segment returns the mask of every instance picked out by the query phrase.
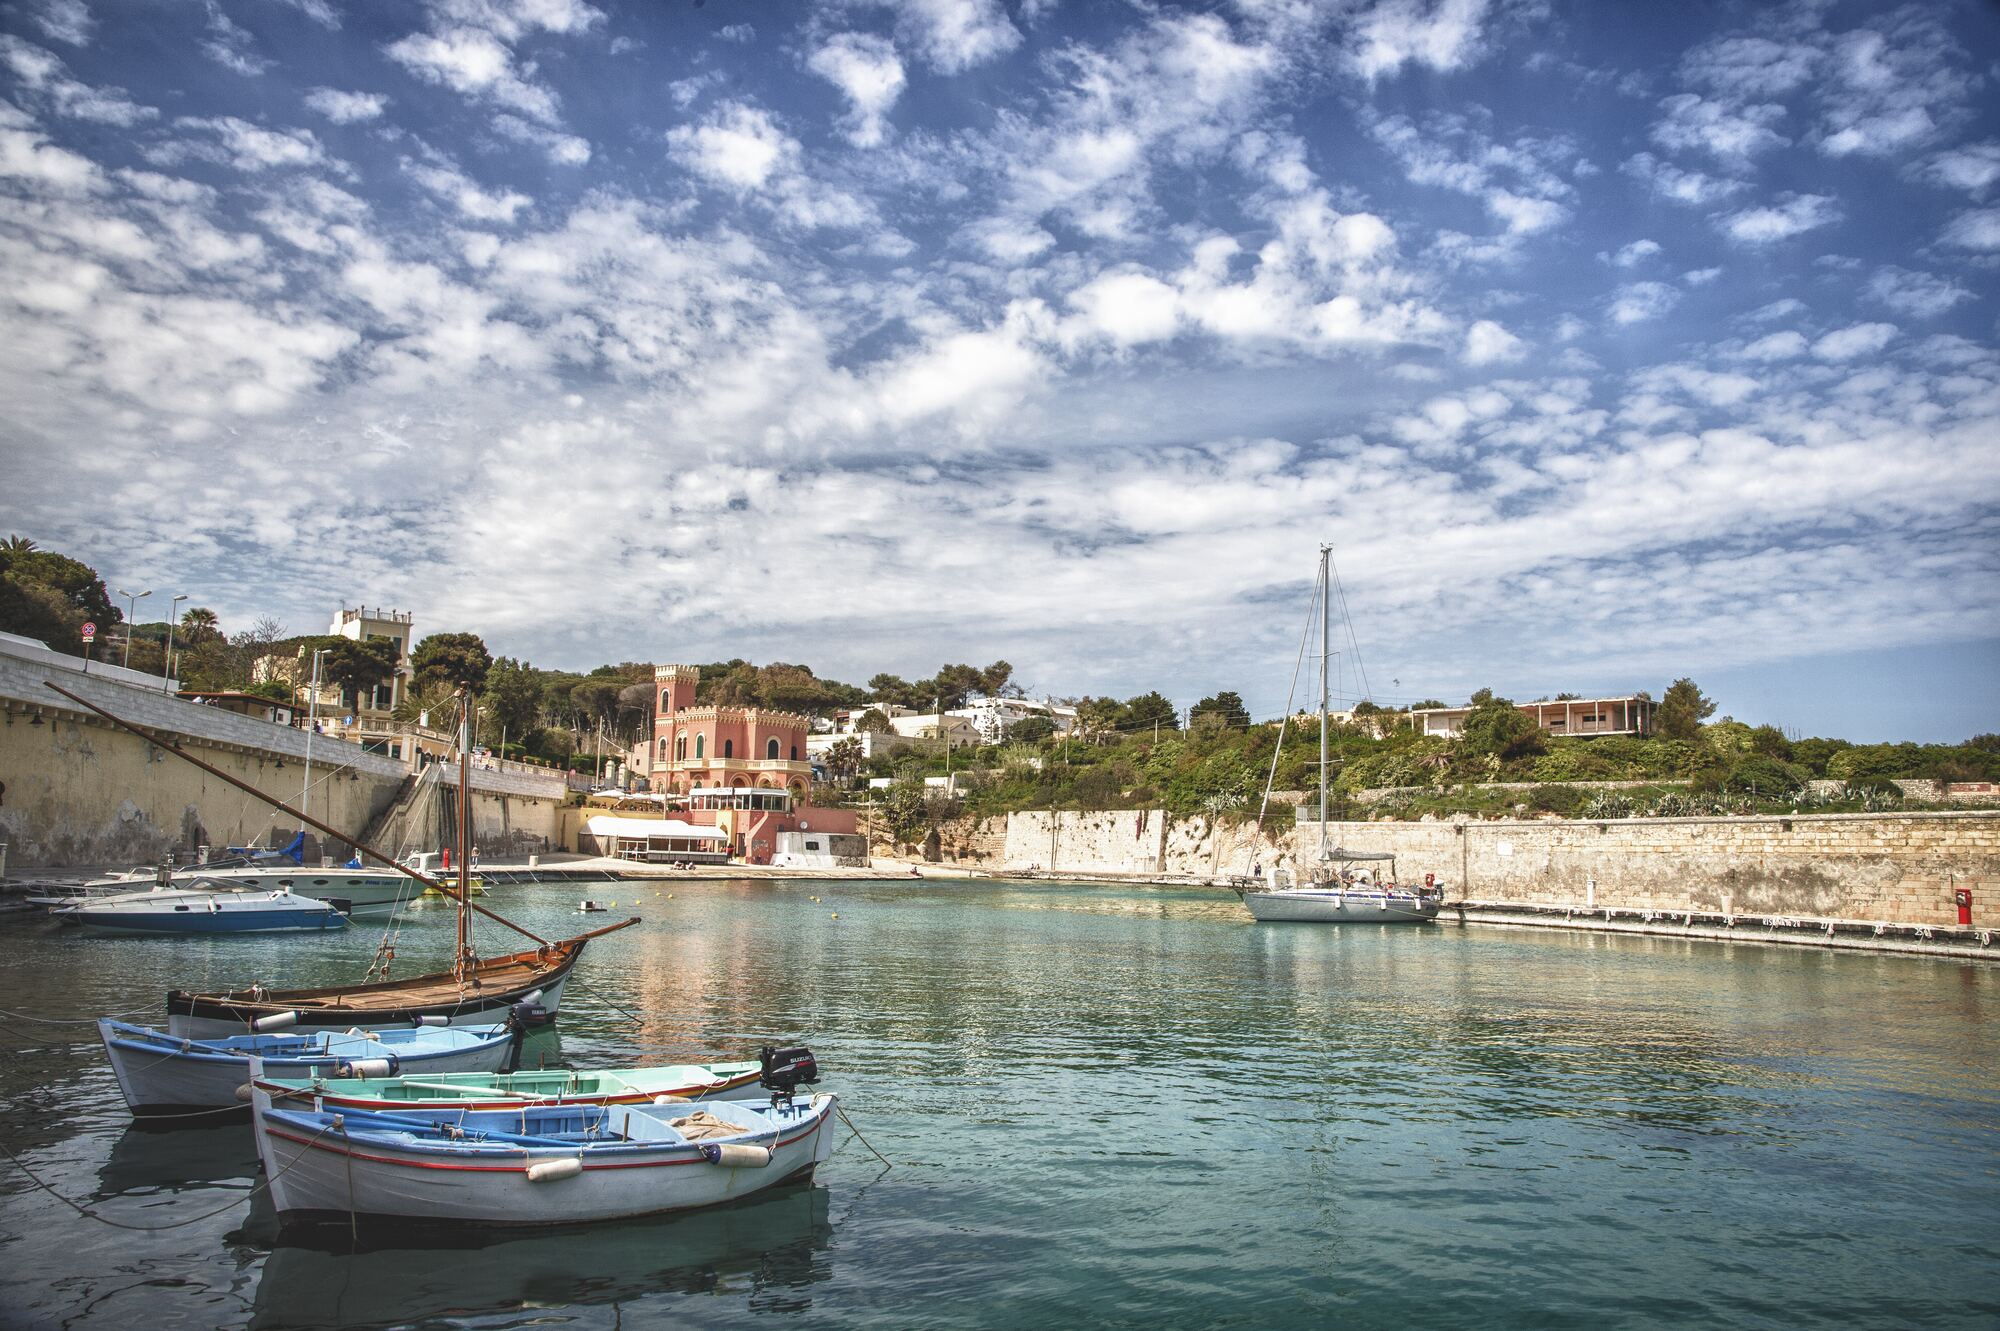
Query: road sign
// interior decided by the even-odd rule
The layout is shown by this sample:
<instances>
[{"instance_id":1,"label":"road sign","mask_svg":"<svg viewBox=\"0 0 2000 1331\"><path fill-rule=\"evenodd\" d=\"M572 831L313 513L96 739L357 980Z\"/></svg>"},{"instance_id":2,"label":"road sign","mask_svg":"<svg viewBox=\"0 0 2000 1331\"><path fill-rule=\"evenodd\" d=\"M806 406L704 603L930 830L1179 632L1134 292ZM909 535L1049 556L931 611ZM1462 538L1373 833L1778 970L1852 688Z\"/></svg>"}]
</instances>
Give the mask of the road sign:
<instances>
[{"instance_id":1,"label":"road sign","mask_svg":"<svg viewBox=\"0 0 2000 1331\"><path fill-rule=\"evenodd\" d=\"M88 644L92 642L96 633L96 625L90 621L85 621L81 627L81 636L84 643Z\"/></svg>"}]
</instances>

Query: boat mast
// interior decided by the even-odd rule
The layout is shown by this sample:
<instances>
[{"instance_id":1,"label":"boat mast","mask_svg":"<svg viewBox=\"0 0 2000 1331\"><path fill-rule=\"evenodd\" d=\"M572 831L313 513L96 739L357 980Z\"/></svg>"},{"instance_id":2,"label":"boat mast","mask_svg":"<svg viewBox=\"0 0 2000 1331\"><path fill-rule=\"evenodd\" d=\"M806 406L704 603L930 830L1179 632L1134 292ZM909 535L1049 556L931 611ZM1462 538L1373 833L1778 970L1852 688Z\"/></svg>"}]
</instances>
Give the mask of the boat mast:
<instances>
[{"instance_id":1,"label":"boat mast","mask_svg":"<svg viewBox=\"0 0 2000 1331\"><path fill-rule=\"evenodd\" d=\"M1323 544L1320 548L1319 591L1321 606L1321 627L1319 725L1320 732L1319 781L1319 857L1322 863L1330 859L1327 824L1329 814L1327 776L1329 757L1328 732L1328 659L1330 628L1330 589L1328 572L1331 546Z\"/></svg>"},{"instance_id":2,"label":"boat mast","mask_svg":"<svg viewBox=\"0 0 2000 1331\"><path fill-rule=\"evenodd\" d=\"M471 957L468 905L471 891L467 858L469 847L469 811L471 796L469 776L470 702L468 689L461 684L458 694L461 715L459 740L460 758L458 801L458 861L457 946L453 968L461 984L474 964Z\"/></svg>"}]
</instances>

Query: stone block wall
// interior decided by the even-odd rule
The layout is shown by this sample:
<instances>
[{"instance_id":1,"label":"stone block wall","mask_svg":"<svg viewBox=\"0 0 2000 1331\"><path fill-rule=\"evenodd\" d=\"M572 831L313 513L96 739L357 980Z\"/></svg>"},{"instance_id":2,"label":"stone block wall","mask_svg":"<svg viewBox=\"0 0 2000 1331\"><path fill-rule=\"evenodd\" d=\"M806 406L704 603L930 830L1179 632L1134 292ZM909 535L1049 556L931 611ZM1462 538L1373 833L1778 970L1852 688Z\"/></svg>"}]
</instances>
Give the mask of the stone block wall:
<instances>
[{"instance_id":1,"label":"stone block wall","mask_svg":"<svg viewBox=\"0 0 2000 1331\"><path fill-rule=\"evenodd\" d=\"M1954 887L1972 891L1974 925L2000 928L2000 812L1968 811L1905 814L1579 821L1342 822L1326 825L1332 843L1355 850L1393 853L1405 882L1435 873L1452 898L1507 904L1565 905L1793 916L1925 925L1955 924ZM1181 875L1204 878L1298 864L1318 846L1319 824L1307 821L1281 840L1260 840L1250 826L1127 811L1115 813L1020 813L1009 816L1004 868L1122 876Z\"/></svg>"}]
</instances>

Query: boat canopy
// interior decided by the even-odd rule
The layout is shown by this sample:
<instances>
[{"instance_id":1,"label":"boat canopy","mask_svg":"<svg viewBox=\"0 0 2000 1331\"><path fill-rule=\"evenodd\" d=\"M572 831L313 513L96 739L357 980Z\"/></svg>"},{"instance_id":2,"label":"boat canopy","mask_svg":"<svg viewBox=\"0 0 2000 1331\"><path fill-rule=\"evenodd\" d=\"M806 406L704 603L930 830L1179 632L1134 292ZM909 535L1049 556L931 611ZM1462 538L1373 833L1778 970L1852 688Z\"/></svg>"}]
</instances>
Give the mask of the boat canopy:
<instances>
[{"instance_id":1,"label":"boat canopy","mask_svg":"<svg viewBox=\"0 0 2000 1331\"><path fill-rule=\"evenodd\" d=\"M644 838L670 837L696 839L725 840L727 835L719 828L700 826L673 819L628 818L601 815L588 818L587 826L592 835L600 837L610 836Z\"/></svg>"}]
</instances>

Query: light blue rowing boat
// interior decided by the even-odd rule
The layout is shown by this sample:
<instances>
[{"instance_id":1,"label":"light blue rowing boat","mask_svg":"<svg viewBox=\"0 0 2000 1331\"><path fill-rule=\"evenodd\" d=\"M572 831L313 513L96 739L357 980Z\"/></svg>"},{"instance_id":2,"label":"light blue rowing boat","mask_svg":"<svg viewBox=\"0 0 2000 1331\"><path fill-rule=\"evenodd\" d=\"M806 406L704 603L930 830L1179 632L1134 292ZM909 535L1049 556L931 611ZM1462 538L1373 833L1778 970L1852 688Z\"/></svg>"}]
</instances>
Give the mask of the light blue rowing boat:
<instances>
[{"instance_id":1,"label":"light blue rowing boat","mask_svg":"<svg viewBox=\"0 0 2000 1331\"><path fill-rule=\"evenodd\" d=\"M125 1100L137 1116L242 1107L253 1056L274 1076L285 1078L376 1078L408 1074L501 1071L515 1061L520 1033L511 1023L473 1027L425 1026L403 1030L253 1034L206 1040L184 1038L155 1029L101 1018L98 1030Z\"/></svg>"}]
</instances>

